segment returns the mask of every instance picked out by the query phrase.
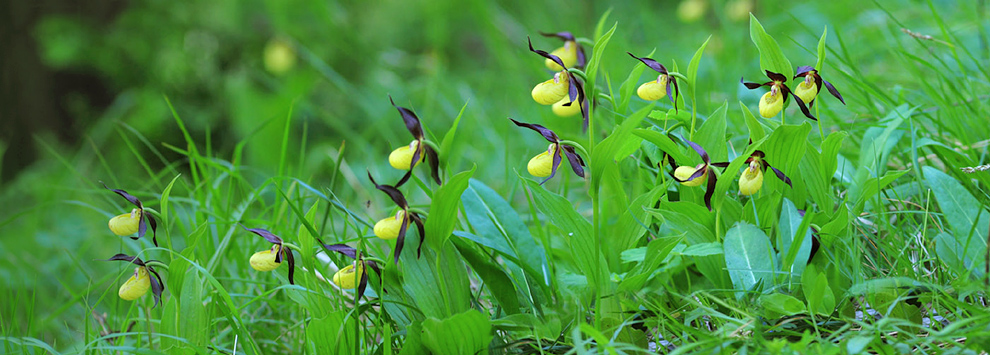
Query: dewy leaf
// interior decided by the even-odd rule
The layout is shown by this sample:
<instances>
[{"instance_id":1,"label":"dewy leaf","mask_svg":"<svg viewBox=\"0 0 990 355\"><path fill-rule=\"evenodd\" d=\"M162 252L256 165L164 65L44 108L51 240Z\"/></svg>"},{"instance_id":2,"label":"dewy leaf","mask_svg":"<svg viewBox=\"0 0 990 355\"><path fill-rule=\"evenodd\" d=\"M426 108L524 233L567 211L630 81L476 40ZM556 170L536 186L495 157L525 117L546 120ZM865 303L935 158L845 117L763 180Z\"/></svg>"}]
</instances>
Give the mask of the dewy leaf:
<instances>
[{"instance_id":1,"label":"dewy leaf","mask_svg":"<svg viewBox=\"0 0 990 355\"><path fill-rule=\"evenodd\" d=\"M827 34L827 26L823 28L823 32L818 43L817 50L817 62L815 68L818 70L822 70L823 66L826 56L825 45Z\"/></svg>"},{"instance_id":2,"label":"dewy leaf","mask_svg":"<svg viewBox=\"0 0 990 355\"><path fill-rule=\"evenodd\" d=\"M452 150L453 143L460 121L467 106L470 101L467 101L462 107L458 115L455 119L451 127L444 136L440 145L440 152L443 163L442 165L445 170L449 167L449 161L452 155L450 153Z\"/></svg>"},{"instance_id":3,"label":"dewy leaf","mask_svg":"<svg viewBox=\"0 0 990 355\"><path fill-rule=\"evenodd\" d=\"M588 69L586 73L588 80L586 87L593 91L595 87L596 77L597 71L602 59L602 53L610 40L619 22L616 22L608 32L596 39L593 49L593 53L588 65ZM594 97L594 93L589 93L590 97Z\"/></svg>"},{"instance_id":4,"label":"dewy leaf","mask_svg":"<svg viewBox=\"0 0 990 355\"><path fill-rule=\"evenodd\" d=\"M772 275L777 269L774 263L775 258L769 238L757 227L744 222L739 222L727 231L724 243L725 262L734 287L739 291L761 291L753 289L758 283L762 283L764 287L772 287ZM742 297L743 293L739 292L737 298Z\"/></svg>"},{"instance_id":5,"label":"dewy leaf","mask_svg":"<svg viewBox=\"0 0 990 355\"><path fill-rule=\"evenodd\" d=\"M432 247L438 250L443 246L452 233L457 222L457 213L461 196L468 185L468 181L476 169L476 164L471 170L459 173L451 178L434 193L429 216L426 221L426 236L419 236L422 238L427 238Z\"/></svg>"},{"instance_id":6,"label":"dewy leaf","mask_svg":"<svg viewBox=\"0 0 990 355\"><path fill-rule=\"evenodd\" d=\"M783 74L787 78L793 77L794 73L794 69L788 59L784 55L775 39L767 33L762 25L754 15L750 14L750 38L757 47L760 53L760 61L761 69Z\"/></svg>"}]
</instances>

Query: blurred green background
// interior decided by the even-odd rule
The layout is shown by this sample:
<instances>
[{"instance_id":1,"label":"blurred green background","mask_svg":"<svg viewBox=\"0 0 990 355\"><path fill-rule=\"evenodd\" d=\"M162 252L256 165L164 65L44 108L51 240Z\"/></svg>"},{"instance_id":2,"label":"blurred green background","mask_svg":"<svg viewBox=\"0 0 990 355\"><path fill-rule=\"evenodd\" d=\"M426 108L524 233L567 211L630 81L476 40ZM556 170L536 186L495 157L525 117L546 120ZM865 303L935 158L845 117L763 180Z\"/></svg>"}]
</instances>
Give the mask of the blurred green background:
<instances>
[{"instance_id":1,"label":"blurred green background","mask_svg":"<svg viewBox=\"0 0 990 355\"><path fill-rule=\"evenodd\" d=\"M536 48L555 49L559 41L538 36L538 32L568 31L589 39L600 16L611 9L605 28L618 21L618 28L603 59L611 74L598 82L616 89L636 63L625 52L676 63L684 72L691 55L709 35L713 36L698 73L699 113L706 115L727 99L731 109L739 99L754 104L761 93L745 90L738 78L761 79L757 53L748 36L750 10L780 43L794 65L813 65L818 35L828 25L830 50L841 51L849 62L828 61L822 74L843 92L849 106L827 105L826 131L851 128L877 118L857 108L873 104L863 90L848 85L849 75L859 75L903 103L913 104L923 95L912 72L899 70L892 43L914 41L900 30L902 25L920 34L940 34L927 2L900 0L880 2L901 24L893 23L877 4L856 0L809 2L717 0L599 2L595 1L226 1L9 1L0 33L3 43L0 148L3 160L0 176L0 279L0 312L5 334L34 337L63 346L81 341L80 322L88 318L92 286L109 283L106 274L118 266L94 261L119 251L121 240L107 231L106 220L118 202L98 187L98 181L135 191L161 191L176 171L186 173L183 157L168 146L186 150L184 137L167 104L166 96L200 148L218 159L231 160L239 142L245 142L243 160L256 182L276 174L285 121L298 145L290 148L293 176L324 187L343 143L342 187L334 193L355 206L382 198L369 192L364 169L393 182L400 174L386 165L387 153L412 140L387 98L416 111L428 129L440 139L467 102L456 143L447 156L454 172L479 164L475 177L498 190L515 183L515 175L546 142L509 124L507 117L544 124L565 137L580 135L580 119L557 117L531 100L530 89L548 76L541 59L526 49L526 36L532 36ZM980 57L987 58L985 1L945 1L935 1L933 7ZM854 47L838 48L835 36ZM920 54L930 49L911 45Z\"/></svg>"}]
</instances>

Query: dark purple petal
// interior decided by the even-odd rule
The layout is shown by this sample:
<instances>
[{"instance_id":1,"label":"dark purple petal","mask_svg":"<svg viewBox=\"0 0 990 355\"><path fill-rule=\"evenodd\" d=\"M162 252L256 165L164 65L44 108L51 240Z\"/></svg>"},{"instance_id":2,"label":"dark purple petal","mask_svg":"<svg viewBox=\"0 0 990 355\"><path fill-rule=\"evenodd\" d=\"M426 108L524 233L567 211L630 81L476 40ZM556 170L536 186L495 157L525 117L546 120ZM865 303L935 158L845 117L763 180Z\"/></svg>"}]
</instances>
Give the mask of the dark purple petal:
<instances>
[{"instance_id":1,"label":"dark purple petal","mask_svg":"<svg viewBox=\"0 0 990 355\"><path fill-rule=\"evenodd\" d=\"M730 162L715 162L717 163L712 163L708 165L715 167L724 168L725 168L729 166L730 164Z\"/></svg>"},{"instance_id":2,"label":"dark purple petal","mask_svg":"<svg viewBox=\"0 0 990 355\"><path fill-rule=\"evenodd\" d=\"M533 48L531 41L529 37L527 37L529 44L529 50L553 61L566 70L567 68L559 57L542 50L537 50Z\"/></svg>"},{"instance_id":3,"label":"dark purple petal","mask_svg":"<svg viewBox=\"0 0 990 355\"><path fill-rule=\"evenodd\" d=\"M368 282L368 275L367 270L362 270L365 268L361 266L361 277L357 288L356 299L354 300L359 300L363 296L367 286Z\"/></svg>"},{"instance_id":4,"label":"dark purple petal","mask_svg":"<svg viewBox=\"0 0 990 355\"><path fill-rule=\"evenodd\" d=\"M157 222L155 218L149 213L142 211L142 213L146 218L147 216L148 221L150 224L153 234L153 242L156 247L158 247L156 236ZM142 225L143 227L143 222Z\"/></svg>"},{"instance_id":5,"label":"dark purple petal","mask_svg":"<svg viewBox=\"0 0 990 355\"><path fill-rule=\"evenodd\" d=\"M418 163L420 160L424 144L421 142L417 142L416 149L415 149L411 158L409 171L412 171Z\"/></svg>"},{"instance_id":6,"label":"dark purple petal","mask_svg":"<svg viewBox=\"0 0 990 355\"><path fill-rule=\"evenodd\" d=\"M437 152L429 146L423 148L427 155L427 160L430 167L431 175L437 185L441 185L441 181L439 173L439 158Z\"/></svg>"},{"instance_id":7,"label":"dark purple petal","mask_svg":"<svg viewBox=\"0 0 990 355\"><path fill-rule=\"evenodd\" d=\"M774 81L785 82L788 80L787 77L779 73L772 72L768 70L765 70L766 74L770 79Z\"/></svg>"},{"instance_id":8,"label":"dark purple petal","mask_svg":"<svg viewBox=\"0 0 990 355\"><path fill-rule=\"evenodd\" d=\"M279 263L283 262L284 258L284 246L280 244L276 244L275 257L275 263Z\"/></svg>"},{"instance_id":9,"label":"dark purple petal","mask_svg":"<svg viewBox=\"0 0 990 355\"><path fill-rule=\"evenodd\" d=\"M583 167L584 163L581 157L576 153L574 147L564 145L564 153L567 157L570 165L575 174L583 178L585 177Z\"/></svg>"},{"instance_id":10,"label":"dark purple petal","mask_svg":"<svg viewBox=\"0 0 990 355\"><path fill-rule=\"evenodd\" d=\"M559 140L558 136L552 131L539 124L532 124L520 122L510 118L509 119L518 126L528 128L533 130L539 133L548 141L552 143L557 143Z\"/></svg>"},{"instance_id":11,"label":"dark purple petal","mask_svg":"<svg viewBox=\"0 0 990 355\"><path fill-rule=\"evenodd\" d=\"M656 61L650 58L643 57L641 58L636 56L629 52L627 52L630 56L640 61L647 66L652 69L662 74L668 74L667 69L663 65Z\"/></svg>"},{"instance_id":12,"label":"dark purple petal","mask_svg":"<svg viewBox=\"0 0 990 355\"><path fill-rule=\"evenodd\" d=\"M281 245L284 241L279 237L264 229L258 228L254 229L244 227L248 231L254 233L262 237L271 243Z\"/></svg>"},{"instance_id":13,"label":"dark purple petal","mask_svg":"<svg viewBox=\"0 0 990 355\"><path fill-rule=\"evenodd\" d=\"M673 168L675 171L678 166L673 157L668 154L664 152L661 158L661 160L663 160L665 157L672 170ZM658 168L662 170L662 161L658 162Z\"/></svg>"},{"instance_id":14,"label":"dark purple petal","mask_svg":"<svg viewBox=\"0 0 990 355\"><path fill-rule=\"evenodd\" d=\"M687 182L701 177L708 173L708 167L706 166L701 166L703 167L697 169L692 175L685 180L681 181L683 182Z\"/></svg>"},{"instance_id":15,"label":"dark purple petal","mask_svg":"<svg viewBox=\"0 0 990 355\"><path fill-rule=\"evenodd\" d=\"M801 98L797 95L793 95L802 113L808 118L817 121L817 119L813 116L808 108ZM782 84L781 86L785 102L788 96L788 95L792 94L791 90L787 86Z\"/></svg>"},{"instance_id":16,"label":"dark purple petal","mask_svg":"<svg viewBox=\"0 0 990 355\"><path fill-rule=\"evenodd\" d=\"M164 290L164 284L161 279L160 275L150 267L145 267L149 273L149 278L155 302L152 308L154 308L161 303L161 296Z\"/></svg>"},{"instance_id":17,"label":"dark purple petal","mask_svg":"<svg viewBox=\"0 0 990 355\"><path fill-rule=\"evenodd\" d=\"M806 75L811 71L815 70L814 67L810 66L801 66L797 68L797 71L793 78L802 77Z\"/></svg>"},{"instance_id":18,"label":"dark purple petal","mask_svg":"<svg viewBox=\"0 0 990 355\"><path fill-rule=\"evenodd\" d=\"M764 161L764 164L768 167L774 172L778 179L779 179L787 184L792 187L791 179L788 177L782 172L776 168L773 167Z\"/></svg>"},{"instance_id":19,"label":"dark purple petal","mask_svg":"<svg viewBox=\"0 0 990 355\"><path fill-rule=\"evenodd\" d=\"M820 242L817 233L813 233L812 236L812 241L811 250L809 254L808 263L812 263L812 260L819 250L820 248Z\"/></svg>"},{"instance_id":20,"label":"dark purple petal","mask_svg":"<svg viewBox=\"0 0 990 355\"><path fill-rule=\"evenodd\" d=\"M578 78L575 77L571 79L574 85L570 85L577 91L577 100L581 103L579 107L582 115L583 121L582 132L586 132L588 127L589 121L588 101L587 101L584 90L583 85ZM572 103L574 99L572 96Z\"/></svg>"},{"instance_id":21,"label":"dark purple petal","mask_svg":"<svg viewBox=\"0 0 990 355\"><path fill-rule=\"evenodd\" d=\"M823 80L824 84L824 85L831 94L838 99L845 105L844 99L838 91L832 84L827 81Z\"/></svg>"},{"instance_id":22,"label":"dark purple petal","mask_svg":"<svg viewBox=\"0 0 990 355\"><path fill-rule=\"evenodd\" d=\"M741 77L740 82L750 90L765 86L772 84L772 82L761 83L749 82L744 81L744 78Z\"/></svg>"},{"instance_id":23,"label":"dark purple petal","mask_svg":"<svg viewBox=\"0 0 990 355\"><path fill-rule=\"evenodd\" d=\"M425 233L425 227L422 220L420 218L416 213L410 213L410 219L416 224L419 235L419 241L417 249L417 257L418 259L421 255L422 246L426 236Z\"/></svg>"},{"instance_id":24,"label":"dark purple petal","mask_svg":"<svg viewBox=\"0 0 990 355\"><path fill-rule=\"evenodd\" d=\"M541 185L551 179L555 174L561 162L560 145L558 144L554 146L552 154L553 158L552 162L551 173L547 178L543 180L540 184Z\"/></svg>"},{"instance_id":25,"label":"dark purple petal","mask_svg":"<svg viewBox=\"0 0 990 355\"><path fill-rule=\"evenodd\" d=\"M404 196L398 189L392 186L388 185L379 185L373 178L369 171L368 173L368 177L378 190L385 192L393 201L397 205L404 210L408 208L408 205ZM408 177L404 177L404 179L408 179Z\"/></svg>"},{"instance_id":26,"label":"dark purple petal","mask_svg":"<svg viewBox=\"0 0 990 355\"><path fill-rule=\"evenodd\" d=\"M394 186L396 188L400 187L405 183L408 181L412 174L412 169L411 169L406 172Z\"/></svg>"},{"instance_id":27,"label":"dark purple petal","mask_svg":"<svg viewBox=\"0 0 990 355\"><path fill-rule=\"evenodd\" d=\"M119 189L114 189L107 187L107 185L101 181L100 182L105 188L114 192L123 197L131 203L139 208L143 208L143 206L139 199L123 190Z\"/></svg>"},{"instance_id":28,"label":"dark purple petal","mask_svg":"<svg viewBox=\"0 0 990 355\"><path fill-rule=\"evenodd\" d=\"M710 162L709 156L705 150L697 144L693 142L686 140L684 141L695 150L701 157L704 163L707 164Z\"/></svg>"},{"instance_id":29,"label":"dark purple petal","mask_svg":"<svg viewBox=\"0 0 990 355\"><path fill-rule=\"evenodd\" d=\"M394 261L396 265L398 264L400 255L404 245L409 219L408 212L403 214L403 218L399 232L396 241L395 253L394 257Z\"/></svg>"},{"instance_id":30,"label":"dark purple petal","mask_svg":"<svg viewBox=\"0 0 990 355\"><path fill-rule=\"evenodd\" d=\"M288 277L290 284L294 284L294 258L292 250L283 246L282 252L284 255L288 263Z\"/></svg>"},{"instance_id":31,"label":"dark purple petal","mask_svg":"<svg viewBox=\"0 0 990 355\"><path fill-rule=\"evenodd\" d=\"M335 244L329 245L325 244L323 245L327 250L336 252L353 259L357 258L357 251L356 249L345 244Z\"/></svg>"},{"instance_id":32,"label":"dark purple petal","mask_svg":"<svg viewBox=\"0 0 990 355\"><path fill-rule=\"evenodd\" d=\"M394 102L390 95L389 99L391 103L399 112L406 126L408 131L418 140L423 140L423 133L421 124L417 116L410 110L406 108L397 106Z\"/></svg>"},{"instance_id":33,"label":"dark purple petal","mask_svg":"<svg viewBox=\"0 0 990 355\"><path fill-rule=\"evenodd\" d=\"M105 261L125 261L130 262L139 266L145 266L145 263L139 258L132 256L126 255L128 254L118 253Z\"/></svg>"},{"instance_id":34,"label":"dark purple petal","mask_svg":"<svg viewBox=\"0 0 990 355\"><path fill-rule=\"evenodd\" d=\"M136 240L143 237L146 232L147 227L145 223L145 214L143 210L139 213L139 230L136 237L130 237L132 240Z\"/></svg>"},{"instance_id":35,"label":"dark purple petal","mask_svg":"<svg viewBox=\"0 0 990 355\"><path fill-rule=\"evenodd\" d=\"M583 69L587 63L587 57L584 50L582 46L581 46L576 42L574 43L578 46L577 51L577 61L575 65L575 67Z\"/></svg>"},{"instance_id":36,"label":"dark purple petal","mask_svg":"<svg viewBox=\"0 0 990 355\"><path fill-rule=\"evenodd\" d=\"M576 42L576 39L572 33L565 31L564 32L550 33L542 32L541 30L540 34L545 37L557 38L562 40L565 41L569 41Z\"/></svg>"},{"instance_id":37,"label":"dark purple petal","mask_svg":"<svg viewBox=\"0 0 990 355\"><path fill-rule=\"evenodd\" d=\"M711 212L712 208L711 203L711 199L714 193L716 184L716 180L717 180L715 172L709 172L709 176L708 178L706 192L704 198L707 207Z\"/></svg>"},{"instance_id":38,"label":"dark purple petal","mask_svg":"<svg viewBox=\"0 0 990 355\"><path fill-rule=\"evenodd\" d=\"M677 105L677 98L679 95L679 90L677 85L676 78L670 75L667 83L666 88L667 95L673 104L674 109L676 114L678 110ZM673 85L674 90L672 95L671 87Z\"/></svg>"}]
</instances>

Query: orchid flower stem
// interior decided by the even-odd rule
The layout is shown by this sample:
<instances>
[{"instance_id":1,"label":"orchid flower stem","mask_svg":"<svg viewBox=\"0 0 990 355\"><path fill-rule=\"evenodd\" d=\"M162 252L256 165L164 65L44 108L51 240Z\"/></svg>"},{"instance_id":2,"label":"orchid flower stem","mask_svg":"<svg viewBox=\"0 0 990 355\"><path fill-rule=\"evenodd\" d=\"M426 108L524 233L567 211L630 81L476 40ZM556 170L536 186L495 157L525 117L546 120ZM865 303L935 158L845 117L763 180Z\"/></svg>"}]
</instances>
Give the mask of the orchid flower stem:
<instances>
[{"instance_id":1,"label":"orchid flower stem","mask_svg":"<svg viewBox=\"0 0 990 355\"><path fill-rule=\"evenodd\" d=\"M408 212L415 213L422 215L424 217L428 216L428 214L425 210L417 208L408 208Z\"/></svg>"},{"instance_id":2,"label":"orchid flower stem","mask_svg":"<svg viewBox=\"0 0 990 355\"><path fill-rule=\"evenodd\" d=\"M586 38L582 37L579 37L575 39L577 43L585 45L594 47L595 43L593 40Z\"/></svg>"},{"instance_id":3,"label":"orchid flower stem","mask_svg":"<svg viewBox=\"0 0 990 355\"><path fill-rule=\"evenodd\" d=\"M677 77L678 78L693 85L694 84L689 82L687 77L684 75L678 72L668 72L668 75Z\"/></svg>"},{"instance_id":4,"label":"orchid flower stem","mask_svg":"<svg viewBox=\"0 0 990 355\"><path fill-rule=\"evenodd\" d=\"M591 157L583 146L576 142L568 140L561 140L560 139L559 144L572 146L573 147L579 151L585 158L590 159Z\"/></svg>"},{"instance_id":5,"label":"orchid flower stem","mask_svg":"<svg viewBox=\"0 0 990 355\"><path fill-rule=\"evenodd\" d=\"M290 243L283 242L282 244L284 247L288 247L289 249L294 250L298 252L302 252L302 249L298 246L294 244Z\"/></svg>"},{"instance_id":6,"label":"orchid flower stem","mask_svg":"<svg viewBox=\"0 0 990 355\"><path fill-rule=\"evenodd\" d=\"M820 143L824 143L825 139L824 131L823 131L822 127L821 118L819 110L820 105L815 107L815 115L818 119L816 120L819 130L822 142ZM813 99L812 102L814 102Z\"/></svg>"},{"instance_id":7,"label":"orchid flower stem","mask_svg":"<svg viewBox=\"0 0 990 355\"><path fill-rule=\"evenodd\" d=\"M423 139L422 142L427 145L434 149L438 154L440 154L440 150L439 146L435 143L428 139Z\"/></svg>"},{"instance_id":8,"label":"orchid flower stem","mask_svg":"<svg viewBox=\"0 0 990 355\"><path fill-rule=\"evenodd\" d=\"M578 76L582 81L587 82L587 76L582 70L575 68L568 68L567 71L572 74Z\"/></svg>"},{"instance_id":9,"label":"orchid flower stem","mask_svg":"<svg viewBox=\"0 0 990 355\"><path fill-rule=\"evenodd\" d=\"M611 96L604 93L599 92L598 94L597 92L597 97L608 101L611 104L613 108L617 106L614 99Z\"/></svg>"},{"instance_id":10,"label":"orchid flower stem","mask_svg":"<svg viewBox=\"0 0 990 355\"><path fill-rule=\"evenodd\" d=\"M384 260L378 258L372 257L363 257L361 258L365 261L374 261L384 265L387 264Z\"/></svg>"},{"instance_id":11,"label":"orchid flower stem","mask_svg":"<svg viewBox=\"0 0 990 355\"><path fill-rule=\"evenodd\" d=\"M145 265L150 266L156 267L157 268L161 268L167 270L169 269L168 265L160 261L154 260L150 260L145 262Z\"/></svg>"}]
</instances>

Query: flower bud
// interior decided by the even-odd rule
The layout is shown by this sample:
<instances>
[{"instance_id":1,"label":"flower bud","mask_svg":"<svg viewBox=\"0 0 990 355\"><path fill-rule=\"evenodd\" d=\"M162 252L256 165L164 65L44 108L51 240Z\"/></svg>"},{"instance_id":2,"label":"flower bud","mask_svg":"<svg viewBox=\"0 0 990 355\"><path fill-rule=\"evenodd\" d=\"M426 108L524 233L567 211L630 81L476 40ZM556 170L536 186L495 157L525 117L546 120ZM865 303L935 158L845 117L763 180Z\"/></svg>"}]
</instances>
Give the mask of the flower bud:
<instances>
[{"instance_id":1,"label":"flower bud","mask_svg":"<svg viewBox=\"0 0 990 355\"><path fill-rule=\"evenodd\" d=\"M392 151L389 156L389 162L392 167L399 170L408 170L416 164L412 164L413 155L418 147L419 142L417 140L413 140L409 145L400 147ZM425 159L425 154L420 154L419 160L417 164Z\"/></svg>"},{"instance_id":2,"label":"flower bud","mask_svg":"<svg viewBox=\"0 0 990 355\"><path fill-rule=\"evenodd\" d=\"M279 245L275 245L270 249L257 252L250 257L250 264L253 269L264 272L271 271L279 267L281 263L276 261Z\"/></svg>"},{"instance_id":3,"label":"flower bud","mask_svg":"<svg viewBox=\"0 0 990 355\"><path fill-rule=\"evenodd\" d=\"M534 87L531 94L534 100L541 105L551 105L559 101L568 94L569 82L569 74L565 71L555 74L554 78L543 82Z\"/></svg>"},{"instance_id":4,"label":"flower bud","mask_svg":"<svg viewBox=\"0 0 990 355\"><path fill-rule=\"evenodd\" d=\"M761 189L764 177L760 162L755 160L750 163L748 168L744 171L739 180L739 184L740 194L747 196L755 194Z\"/></svg>"},{"instance_id":5,"label":"flower bud","mask_svg":"<svg viewBox=\"0 0 990 355\"><path fill-rule=\"evenodd\" d=\"M397 238L401 229L404 217L404 211L400 211L393 217L389 217L379 220L374 227L374 234L381 239L389 240Z\"/></svg>"},{"instance_id":6,"label":"flower bud","mask_svg":"<svg viewBox=\"0 0 990 355\"><path fill-rule=\"evenodd\" d=\"M674 176L678 179L684 182L680 182L683 186L693 187L702 185L707 180L707 174L703 174L695 179L689 181L683 181L689 179L702 165L694 167L688 166L679 166L674 172Z\"/></svg>"},{"instance_id":7,"label":"flower bud","mask_svg":"<svg viewBox=\"0 0 990 355\"><path fill-rule=\"evenodd\" d=\"M642 100L653 101L664 98L667 94L666 88L668 80L668 76L663 74L659 75L657 80L651 80L639 86L637 90L637 94Z\"/></svg>"},{"instance_id":8,"label":"flower bud","mask_svg":"<svg viewBox=\"0 0 990 355\"><path fill-rule=\"evenodd\" d=\"M120 288L118 294L120 298L129 301L133 301L147 293L150 287L150 276L146 268L147 267L140 266L135 268L135 272Z\"/></svg>"},{"instance_id":9,"label":"flower bud","mask_svg":"<svg viewBox=\"0 0 990 355\"><path fill-rule=\"evenodd\" d=\"M529 173L535 177L548 177L552 172L553 159L551 154L557 145L553 143L549 145L547 150L535 156L528 162L527 169ZM557 153L562 156L562 152Z\"/></svg>"},{"instance_id":10,"label":"flower bud","mask_svg":"<svg viewBox=\"0 0 990 355\"><path fill-rule=\"evenodd\" d=\"M364 271L363 263L359 263L358 267L352 264L339 270L333 277L333 283L344 289L353 289L357 287Z\"/></svg>"},{"instance_id":11,"label":"flower bud","mask_svg":"<svg viewBox=\"0 0 990 355\"><path fill-rule=\"evenodd\" d=\"M728 18L733 21L738 22L749 19L749 14L753 9L753 0L731 0L725 4L725 12Z\"/></svg>"},{"instance_id":12,"label":"flower bud","mask_svg":"<svg viewBox=\"0 0 990 355\"><path fill-rule=\"evenodd\" d=\"M767 118L775 117L783 108L783 101L781 93L774 86L771 90L763 95L759 103L759 110L762 117Z\"/></svg>"},{"instance_id":13,"label":"flower bud","mask_svg":"<svg viewBox=\"0 0 990 355\"><path fill-rule=\"evenodd\" d=\"M568 117L573 116L581 112L581 108L578 101L576 100L568 106L563 106L566 104L572 102L568 96L566 96L552 106L552 110L554 114L560 117Z\"/></svg>"},{"instance_id":14,"label":"flower bud","mask_svg":"<svg viewBox=\"0 0 990 355\"><path fill-rule=\"evenodd\" d=\"M552 55L559 57L566 67L572 67L577 63L578 45L572 41L565 41L564 46L558 48L551 52ZM547 58L545 62L546 67L553 71L560 71L565 69L563 68L551 59Z\"/></svg>"},{"instance_id":15,"label":"flower bud","mask_svg":"<svg viewBox=\"0 0 990 355\"><path fill-rule=\"evenodd\" d=\"M130 213L123 214L113 217L108 224L111 231L118 236L127 236L138 232L140 225L140 218L141 210L137 209L133 209Z\"/></svg>"},{"instance_id":16,"label":"flower bud","mask_svg":"<svg viewBox=\"0 0 990 355\"><path fill-rule=\"evenodd\" d=\"M815 99L818 94L818 89L816 83L812 80L806 80L796 86L792 93L797 96L807 105L808 105ZM811 79L812 75L806 76Z\"/></svg>"}]
</instances>

